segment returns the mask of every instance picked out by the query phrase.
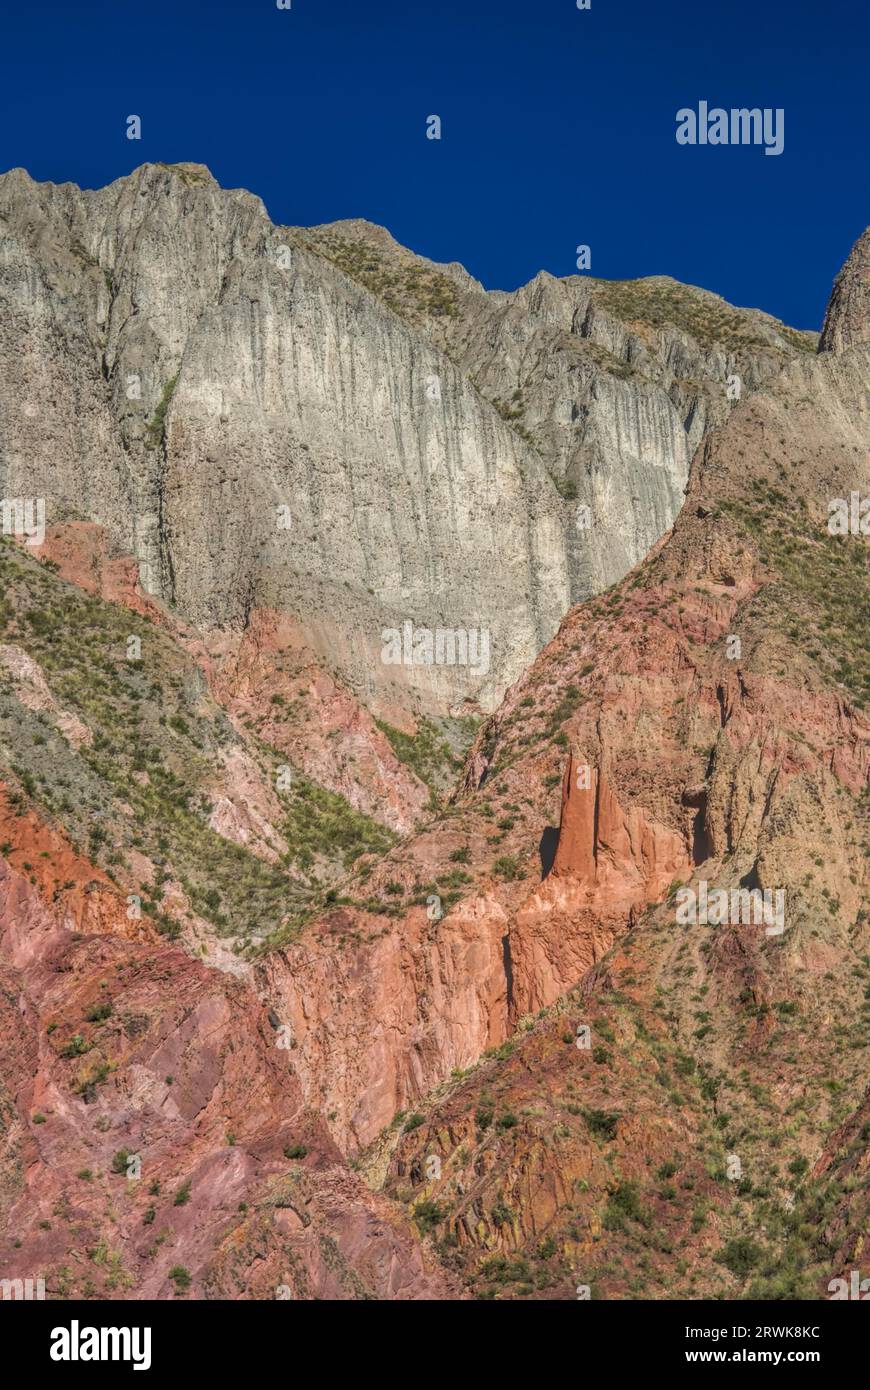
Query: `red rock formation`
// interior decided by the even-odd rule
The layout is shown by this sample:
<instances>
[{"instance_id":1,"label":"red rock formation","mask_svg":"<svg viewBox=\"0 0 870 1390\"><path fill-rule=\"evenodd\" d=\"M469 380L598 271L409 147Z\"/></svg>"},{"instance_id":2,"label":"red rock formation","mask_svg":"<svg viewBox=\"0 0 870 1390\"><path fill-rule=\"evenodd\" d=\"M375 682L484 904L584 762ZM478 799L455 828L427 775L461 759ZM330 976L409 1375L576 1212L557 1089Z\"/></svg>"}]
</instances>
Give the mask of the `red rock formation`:
<instances>
[{"instance_id":1,"label":"red rock formation","mask_svg":"<svg viewBox=\"0 0 870 1390\"><path fill-rule=\"evenodd\" d=\"M127 900L103 872L78 855L61 833L43 824L35 813L13 804L6 786L0 782L0 842L5 846L0 861L0 922L4 923L3 949L10 958L17 961L19 952L27 953L33 945L24 908L35 901L36 892L53 905L51 915L37 914L43 928L58 921L66 930L89 934L119 936L153 943L160 938L146 918L129 917Z\"/></svg>"},{"instance_id":2,"label":"red rock formation","mask_svg":"<svg viewBox=\"0 0 870 1390\"><path fill-rule=\"evenodd\" d=\"M454 918L473 909L481 947L465 998L505 998L504 1012L470 1008L463 1023L476 1048L498 1044L517 1019L550 1003L579 982L646 905L661 900L672 882L702 873L712 882L788 885L797 923L814 920L801 842L826 846L816 886L842 914L837 931L843 943L858 926L863 874L850 799L866 787L870 768L870 725L854 697L811 653L852 620L847 606L826 615L841 558L825 550L809 511L773 488L792 468L794 488L807 500L846 486L868 366L862 357L843 368L824 357L786 372L776 388L747 402L700 454L688 501L671 537L607 598L578 607L479 734L435 860L423 856L428 878L450 877L452 854L470 849L466 905L454 907L438 925L436 955L453 957ZM335 989L334 936L317 922L270 973L269 987L285 997L305 992L307 1054L303 1078L348 1143L370 1140L392 1104L402 1109L447 1077L464 1053L442 1042L452 1000L432 1006L430 945L409 913L402 924L347 908L342 917L341 988ZM558 769L567 780L554 867L538 886L537 849L551 816L546 788ZM356 893L389 901L388 884L401 867L416 866L421 838L416 836ZM748 457L757 468L755 524L770 527L763 540L741 520ZM804 580L782 598L785 581L773 566L778 546L785 557L802 547ZM786 947L809 963L821 954L812 938L796 930ZM825 400L825 442L820 441L812 390ZM574 769L579 761L593 769L588 791L577 788ZM798 641L787 634L798 604L807 636ZM566 771L555 735L576 752ZM371 1018L389 1022L367 1047ZM729 634L741 637L742 655L736 659L728 651ZM366 939L380 930L376 963ZM807 438L826 460L821 471Z\"/></svg>"},{"instance_id":3,"label":"red rock formation","mask_svg":"<svg viewBox=\"0 0 870 1390\"><path fill-rule=\"evenodd\" d=\"M684 839L667 828L656 824L637 806L624 811L615 790L603 773L569 754L562 785L563 799L559 839L551 876L574 879L589 892L609 901L633 896L637 902L652 902L688 863Z\"/></svg>"},{"instance_id":4,"label":"red rock formation","mask_svg":"<svg viewBox=\"0 0 870 1390\"><path fill-rule=\"evenodd\" d=\"M54 564L63 578L89 593L148 617L152 621L169 625L180 631L182 626L178 620L165 614L163 609L141 589L138 565L132 557L118 553L104 527L92 522L67 522L47 527L43 545L31 548L37 556Z\"/></svg>"},{"instance_id":5,"label":"red rock formation","mask_svg":"<svg viewBox=\"0 0 870 1390\"><path fill-rule=\"evenodd\" d=\"M635 1183L676 1144L710 1144L710 1165L693 1164L686 1191L709 1191L722 1142L744 1143L756 1167L748 1184L784 1197L781 1144L794 1175L812 1161L820 1175L838 1166L822 1146L840 1097L857 1113L860 1037L848 1034L866 988L870 726L861 705L869 687L853 610L865 576L861 550L831 547L823 532L825 497L866 479L869 355L857 349L791 365L775 385L743 405L698 455L686 505L668 542L608 596L577 608L478 735L461 791L443 814L376 865L366 863L342 885L340 899L254 968L257 992L158 943L112 931L119 895L34 823L13 844L4 920L9 983L1 998L27 1016L9 1063L7 1088L21 1098L3 1172L23 1202L12 1214L28 1228L71 1196L68 1174L85 1154L110 1167L107 1133L143 1146L166 1183L203 1178L201 1203L185 1216L160 1206L178 1251L191 1261L198 1289L264 1295L288 1260L297 1292L346 1292L366 1277L385 1295L431 1289L423 1257L404 1227L380 1240L388 1214L342 1166L336 1143L353 1153L375 1142L380 1164L395 1111L421 1105L433 1116L432 1136L449 1136L457 1241L506 1250L540 1238L587 1182L599 1203L576 1201L585 1227L565 1239L591 1256L618 1176L586 1132L620 1142L619 1164ZM221 633L201 660L237 722L250 719L272 744L322 772L331 728L340 728L336 782L348 785L365 766L366 795L383 794L396 824L412 824L413 783L389 800L395 770L353 701L311 663L289 620L258 612L244 636ZM440 1089L494 1046L513 1067L507 1077L491 1066L502 1105L518 1096L528 1111L543 1082L564 1080L564 1111L588 1127L542 1133L532 1114L504 1116L515 1139L463 1157L479 1127L470 1083L438 1129ZM740 922L713 932L679 922L665 894L676 877L788 889L789 931L778 942ZM527 1016L561 1005L570 990L571 1008L594 996L606 1045L580 1083L549 1064L559 1027ZM123 1231L134 1287L165 1293L167 1264L141 1241L139 1193ZM86 1015L105 982L118 1017L145 1018L143 1034L90 1027ZM314 1249L324 1212L344 1260L340 1279ZM840 1258L847 1259L865 1207L858 1200L841 1209ZM722 1234L740 1236L743 1216L728 1187L718 1200ZM46 879L30 850L43 844L70 880ZM82 1090L96 1089L109 1130L93 1133ZM301 1178L280 1159L302 1136L307 1153ZM851 1126L841 1167L850 1176L862 1163ZM102 1230L99 1211L75 1192L88 1230ZM397 1160L394 1177L413 1176L424 1149ZM308 705L310 731L286 714L288 700ZM619 1207L611 1215L616 1253L626 1250ZM675 1230L687 1242L692 1225L684 1198ZM26 1121L37 1099L46 1115L44 1135ZM515 1221L504 1216L506 1180L520 1210ZM637 1045L652 1038L645 1075L636 1064ZM290 1040L289 1054L270 1045L269 1026ZM83 945L69 922L95 927ZM256 1209L238 1219L241 1193ZM813 1104L796 1124L810 1082ZM81 1036L87 1052L62 1055ZM163 1073L184 1078L176 1093Z\"/></svg>"},{"instance_id":6,"label":"red rock formation","mask_svg":"<svg viewBox=\"0 0 870 1390\"><path fill-rule=\"evenodd\" d=\"M319 1119L305 1108L288 1053L251 988L163 943L146 921L126 932L116 895L100 872L64 847L31 813L15 816L3 802L2 835L15 837L0 870L0 1024L0 1093L12 1102L0 1135L0 1180L4 1278L44 1276L49 1296L170 1297L182 1291L169 1272L180 1267L190 1276L190 1296L396 1299L454 1297L455 1287L433 1267L407 1222L347 1168ZM128 1155L138 1155L142 1168L129 1177ZM15 867L27 853L35 871Z\"/></svg>"},{"instance_id":7,"label":"red rock formation","mask_svg":"<svg viewBox=\"0 0 870 1390\"><path fill-rule=\"evenodd\" d=\"M626 813L606 777L570 753L562 782L562 809L558 843L551 873L517 912L509 937L513 977L513 1004L516 1015L530 1013L548 1005L579 982L590 967L599 960L641 907L660 898L675 877L688 871L689 863L685 838L648 817L642 808L634 806Z\"/></svg>"},{"instance_id":8,"label":"red rock formation","mask_svg":"<svg viewBox=\"0 0 870 1390\"><path fill-rule=\"evenodd\" d=\"M301 627L288 615L255 609L243 634L213 633L208 636L210 678L215 696L238 725L251 721L262 740L286 755L311 779L343 795L350 804L402 834L411 831L428 801L429 791L397 757L369 713L321 667L307 647Z\"/></svg>"},{"instance_id":9,"label":"red rock formation","mask_svg":"<svg viewBox=\"0 0 870 1390\"><path fill-rule=\"evenodd\" d=\"M394 1115L455 1068L469 1067L486 1047L504 1040L510 1028L504 942L508 920L494 896L470 898L439 923L429 921L423 908L414 909L399 924L337 910L320 921L318 932L266 959L262 967L262 986L282 1022L289 1026L295 1043L294 1063L309 1105L330 1116L331 1130L343 1147L352 1151L369 1143Z\"/></svg>"},{"instance_id":10,"label":"red rock formation","mask_svg":"<svg viewBox=\"0 0 870 1390\"><path fill-rule=\"evenodd\" d=\"M250 724L264 741L287 756L307 777L345 797L349 804L399 833L410 833L430 799L427 787L398 759L370 713L326 671L307 646L303 628L288 614L254 609L243 632L219 631L201 635L142 590L136 561L113 550L105 529L93 523L74 522L50 527L36 554L56 565L62 577L89 592L138 613L171 632L199 664L215 696L239 728ZM245 826L238 808L221 812L221 824L238 843L260 843L269 859L275 835L263 835L253 825ZM395 716L409 732L415 731L407 716Z\"/></svg>"}]
</instances>

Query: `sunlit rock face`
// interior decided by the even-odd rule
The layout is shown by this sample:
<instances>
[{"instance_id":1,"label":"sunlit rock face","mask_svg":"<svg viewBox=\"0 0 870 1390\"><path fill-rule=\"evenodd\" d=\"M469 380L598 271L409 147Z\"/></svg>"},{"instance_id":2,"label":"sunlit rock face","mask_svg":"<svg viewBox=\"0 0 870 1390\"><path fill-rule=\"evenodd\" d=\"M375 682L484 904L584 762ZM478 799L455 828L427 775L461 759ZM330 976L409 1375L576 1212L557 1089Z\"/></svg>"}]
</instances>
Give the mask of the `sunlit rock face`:
<instances>
[{"instance_id":1,"label":"sunlit rock face","mask_svg":"<svg viewBox=\"0 0 870 1390\"><path fill-rule=\"evenodd\" d=\"M819 351L839 353L854 345L866 345L870 340L870 229L867 229L855 244L845 264L836 279L826 314L819 345Z\"/></svg>"},{"instance_id":2,"label":"sunlit rock face","mask_svg":"<svg viewBox=\"0 0 870 1390\"><path fill-rule=\"evenodd\" d=\"M20 169L0 177L0 482L4 496L45 497L49 523L71 517L100 522L138 563L144 587L205 629L244 628L254 608L293 612L314 654L370 705L446 712L473 703L489 709L553 634L569 604L607 587L637 563L672 523L680 506L692 452L709 427L811 341L768 318L664 279L610 285L581 276L559 281L544 272L516 293L486 292L459 265L436 266L401 248L382 229L357 221L311 230L274 227L259 199L241 190L223 190L202 165L147 165L99 191L35 183ZM431 633L487 634L488 661L384 659L385 633L408 622Z\"/></svg>"}]
</instances>

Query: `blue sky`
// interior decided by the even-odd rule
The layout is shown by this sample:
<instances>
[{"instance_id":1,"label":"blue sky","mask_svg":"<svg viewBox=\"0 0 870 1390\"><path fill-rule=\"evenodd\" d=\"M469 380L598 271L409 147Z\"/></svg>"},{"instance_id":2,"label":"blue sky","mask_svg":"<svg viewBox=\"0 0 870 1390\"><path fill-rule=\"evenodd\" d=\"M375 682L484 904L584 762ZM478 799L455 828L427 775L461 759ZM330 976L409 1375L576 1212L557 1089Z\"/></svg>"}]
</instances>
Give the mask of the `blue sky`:
<instances>
[{"instance_id":1,"label":"blue sky","mask_svg":"<svg viewBox=\"0 0 870 1390\"><path fill-rule=\"evenodd\" d=\"M574 273L576 245L592 246L592 273L611 278L665 273L716 291L736 303L761 307L802 328L819 326L833 276L870 218L869 131L870 17L858 0L737 0L715 6L695 0L595 0L581 12L573 0L296 0L284 12L271 0L163 0L64 4L49 2L6 10L0 71L0 169L23 165L37 178L99 186L148 160L203 162L225 186L244 186L261 195L275 221L302 225L357 215L386 225L401 242L437 260L460 260L489 287L513 288L544 268L557 275ZM785 110L785 152L772 158L757 147L680 147L675 141L675 111L702 101L718 106L781 107ZM126 116L142 117L142 141L126 140ZM426 117L442 117L442 141L426 140Z\"/></svg>"}]
</instances>

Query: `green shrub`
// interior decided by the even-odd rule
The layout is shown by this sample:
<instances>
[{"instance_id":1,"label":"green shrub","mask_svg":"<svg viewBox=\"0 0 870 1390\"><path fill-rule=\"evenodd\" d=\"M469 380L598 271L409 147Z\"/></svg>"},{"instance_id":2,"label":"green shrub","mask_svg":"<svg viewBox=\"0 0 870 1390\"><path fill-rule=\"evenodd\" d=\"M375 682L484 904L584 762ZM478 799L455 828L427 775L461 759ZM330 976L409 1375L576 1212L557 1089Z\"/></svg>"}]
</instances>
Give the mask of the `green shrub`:
<instances>
[{"instance_id":1,"label":"green shrub","mask_svg":"<svg viewBox=\"0 0 870 1390\"><path fill-rule=\"evenodd\" d=\"M717 1262L723 1264L737 1277L743 1279L760 1263L764 1253L762 1247L748 1237L742 1236L731 1240L713 1257Z\"/></svg>"},{"instance_id":2,"label":"green shrub","mask_svg":"<svg viewBox=\"0 0 870 1390\"><path fill-rule=\"evenodd\" d=\"M584 1113L584 1117L591 1133L600 1138L610 1141L616 1137L618 1122L620 1118L620 1114L599 1109L587 1109Z\"/></svg>"},{"instance_id":3,"label":"green shrub","mask_svg":"<svg viewBox=\"0 0 870 1390\"><path fill-rule=\"evenodd\" d=\"M85 1014L85 1020L88 1022L97 1023L102 1022L109 1018L112 1014L112 1004L108 1001L101 1004L92 1005Z\"/></svg>"},{"instance_id":4,"label":"green shrub","mask_svg":"<svg viewBox=\"0 0 870 1390\"><path fill-rule=\"evenodd\" d=\"M440 1205L431 1201L422 1201L413 1208L413 1218L422 1234L428 1234L444 1220L444 1214Z\"/></svg>"}]
</instances>

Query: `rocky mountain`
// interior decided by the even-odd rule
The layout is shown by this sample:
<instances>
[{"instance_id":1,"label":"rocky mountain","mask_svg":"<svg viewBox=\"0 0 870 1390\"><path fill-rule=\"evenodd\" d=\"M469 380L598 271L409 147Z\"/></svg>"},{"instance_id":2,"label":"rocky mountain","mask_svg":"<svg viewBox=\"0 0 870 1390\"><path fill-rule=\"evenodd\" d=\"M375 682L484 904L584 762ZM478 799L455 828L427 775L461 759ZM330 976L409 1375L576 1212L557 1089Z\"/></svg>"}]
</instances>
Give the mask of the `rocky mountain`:
<instances>
[{"instance_id":1,"label":"rocky mountain","mask_svg":"<svg viewBox=\"0 0 870 1390\"><path fill-rule=\"evenodd\" d=\"M869 303L868 305L868 281L870 277L870 235L866 231L856 243L835 282L823 325L819 346L820 351L840 352L846 348L868 342Z\"/></svg>"},{"instance_id":2,"label":"rocky mountain","mask_svg":"<svg viewBox=\"0 0 870 1390\"><path fill-rule=\"evenodd\" d=\"M789 360L814 350L814 338L665 278L619 284L542 274L516 294L487 293L458 266L438 267L403 250L384 231L357 222L310 230L275 227L256 196L222 189L201 165L148 165L98 191L35 183L20 169L0 177L0 483L5 497L44 497L49 525L73 519L99 523L122 551L136 558L145 591L167 602L214 641L247 628L253 612L292 614L310 656L381 717L400 727L410 712L439 716L492 706L552 635L568 606L620 579L670 526L682 501L691 453L710 426L724 420L737 394L752 391ZM473 655L451 647L434 662L405 643L398 660L385 648L384 629L402 633L469 633Z\"/></svg>"},{"instance_id":3,"label":"rocky mountain","mask_svg":"<svg viewBox=\"0 0 870 1390\"><path fill-rule=\"evenodd\" d=\"M424 263L367 223L274 230L251 195L222 192L199 167L149 168L96 193L34 185L18 172L1 181L6 496L47 496L46 535L0 542L0 1278L45 1277L50 1297L421 1298L821 1298L865 1258L870 1198L867 1047L870 1040L870 674L866 638L870 363L860 249L836 284L821 343L676 283L538 279L515 295L487 294L459 267ZM460 687L359 676L351 644L370 622L423 623L421 600L437 553L449 594L465 592L469 627L502 601L530 622L508 665L493 665L492 708L474 728L447 721ZM637 517L584 573L566 541L572 510L591 496L601 517L607 468ZM425 520L426 550L404 552L403 515L425 453L469 527L451 548L447 520ZM475 551L486 472L529 549ZM337 509L317 565L295 528L303 474ZM671 469L684 448L686 496L659 530L639 481ZM263 517L286 503L293 518L282 557ZM386 589L356 574L352 532L368 565L394 568ZM348 496L347 570L328 569ZM552 634L528 615L562 595ZM401 375L441 385L423 406ZM151 394L143 406L121 384L137 373ZM561 586L534 596L541 560Z\"/></svg>"},{"instance_id":4,"label":"rocky mountain","mask_svg":"<svg viewBox=\"0 0 870 1390\"><path fill-rule=\"evenodd\" d=\"M543 271L516 293L486 292L458 265L438 266L403 249L381 228L354 220L304 232L308 244L378 296L456 362L499 413L543 458L561 496L576 505L567 509L565 538L571 601L578 601L612 585L637 563L670 526L681 505L692 453L708 431L726 419L732 404L776 374L786 360L815 350L816 336L791 329L759 311L737 309L712 294L661 276L626 282L607 282L584 275L559 280Z\"/></svg>"},{"instance_id":5,"label":"rocky mountain","mask_svg":"<svg viewBox=\"0 0 870 1390\"><path fill-rule=\"evenodd\" d=\"M444 1260L483 1297L570 1297L579 1283L599 1297L817 1297L861 1259L867 1230L870 1139L866 1123L868 1016L868 782L870 747L866 539L858 525L843 535L829 529L832 501L867 495L867 404L870 352L860 348L798 359L736 410L698 452L686 503L669 541L605 597L571 610L557 635L476 737L462 788L440 821L390 854L365 886L402 892L406 915L393 927L355 895L266 963L268 988L299 1037L299 1071L312 1104L335 1111L342 1144L364 1148L366 1171L437 1234ZM725 892L738 895L736 921L680 917L681 895ZM781 894L782 916L741 918L747 892ZM414 893L442 894L447 915L433 924ZM384 1023L372 1036L362 1025L374 1016Z\"/></svg>"}]
</instances>

